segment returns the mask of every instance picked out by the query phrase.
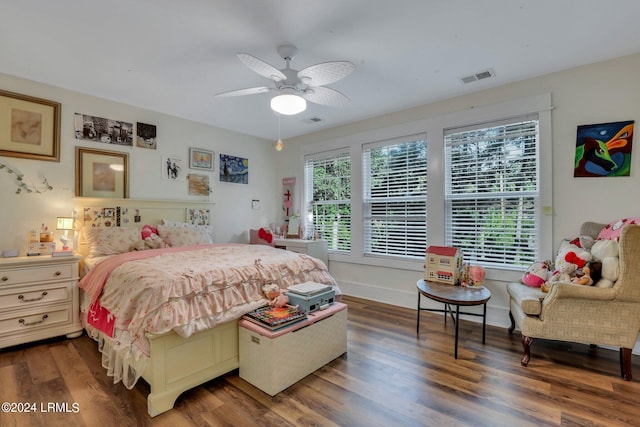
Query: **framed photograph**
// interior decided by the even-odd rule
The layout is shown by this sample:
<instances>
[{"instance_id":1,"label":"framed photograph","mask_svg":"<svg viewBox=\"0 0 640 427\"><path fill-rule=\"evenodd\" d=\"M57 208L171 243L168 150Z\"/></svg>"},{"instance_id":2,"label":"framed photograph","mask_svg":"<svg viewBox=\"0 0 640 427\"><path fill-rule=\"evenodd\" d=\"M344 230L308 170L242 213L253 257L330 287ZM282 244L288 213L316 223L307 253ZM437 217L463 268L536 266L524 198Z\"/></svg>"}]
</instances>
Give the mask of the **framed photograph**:
<instances>
[{"instance_id":1,"label":"framed photograph","mask_svg":"<svg viewBox=\"0 0 640 427\"><path fill-rule=\"evenodd\" d=\"M220 154L219 177L220 182L248 184L248 159L239 157L222 154Z\"/></svg>"},{"instance_id":2,"label":"framed photograph","mask_svg":"<svg viewBox=\"0 0 640 427\"><path fill-rule=\"evenodd\" d=\"M189 151L190 154L189 167L193 169L209 170L213 170L214 157L214 153L212 151L204 150L196 148L190 148Z\"/></svg>"},{"instance_id":3,"label":"framed photograph","mask_svg":"<svg viewBox=\"0 0 640 427\"><path fill-rule=\"evenodd\" d=\"M133 124L115 120L77 113L74 114L74 124L76 139L87 140L116 145L133 146Z\"/></svg>"},{"instance_id":4,"label":"framed photograph","mask_svg":"<svg viewBox=\"0 0 640 427\"><path fill-rule=\"evenodd\" d=\"M0 156L15 157L60 162L60 114L61 108L60 103L0 90Z\"/></svg>"},{"instance_id":5,"label":"framed photograph","mask_svg":"<svg viewBox=\"0 0 640 427\"><path fill-rule=\"evenodd\" d=\"M129 174L128 169L128 154L125 153L76 147L76 196L83 197L118 198L128 198L128 178Z\"/></svg>"},{"instance_id":6,"label":"framed photograph","mask_svg":"<svg viewBox=\"0 0 640 427\"><path fill-rule=\"evenodd\" d=\"M184 169L183 162L182 158L174 156L162 156L162 179L174 181L186 181L186 172Z\"/></svg>"},{"instance_id":7,"label":"framed photograph","mask_svg":"<svg viewBox=\"0 0 640 427\"><path fill-rule=\"evenodd\" d=\"M208 209L186 208L186 221L188 224L195 225L206 226L210 225L210 210Z\"/></svg>"},{"instance_id":8,"label":"framed photograph","mask_svg":"<svg viewBox=\"0 0 640 427\"><path fill-rule=\"evenodd\" d=\"M144 148L149 149L157 149L157 131L155 125L137 122L136 129L136 147Z\"/></svg>"}]
</instances>

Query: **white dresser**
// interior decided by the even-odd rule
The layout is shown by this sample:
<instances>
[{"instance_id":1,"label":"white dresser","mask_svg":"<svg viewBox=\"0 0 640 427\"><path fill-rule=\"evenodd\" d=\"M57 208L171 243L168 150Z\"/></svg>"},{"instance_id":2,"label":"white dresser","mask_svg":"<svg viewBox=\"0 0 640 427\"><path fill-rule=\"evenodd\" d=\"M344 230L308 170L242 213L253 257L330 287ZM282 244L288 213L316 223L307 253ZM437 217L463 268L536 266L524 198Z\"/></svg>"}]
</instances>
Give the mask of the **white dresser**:
<instances>
[{"instance_id":1,"label":"white dresser","mask_svg":"<svg viewBox=\"0 0 640 427\"><path fill-rule=\"evenodd\" d=\"M275 247L288 250L294 252L306 254L319 259L325 263L328 268L328 255L327 242L324 240L314 240L292 239L277 238L273 241L275 242Z\"/></svg>"},{"instance_id":2,"label":"white dresser","mask_svg":"<svg viewBox=\"0 0 640 427\"><path fill-rule=\"evenodd\" d=\"M0 348L62 335L72 338L82 335L82 326L80 321L78 282L80 256L53 257L43 256L0 258Z\"/></svg>"}]
</instances>

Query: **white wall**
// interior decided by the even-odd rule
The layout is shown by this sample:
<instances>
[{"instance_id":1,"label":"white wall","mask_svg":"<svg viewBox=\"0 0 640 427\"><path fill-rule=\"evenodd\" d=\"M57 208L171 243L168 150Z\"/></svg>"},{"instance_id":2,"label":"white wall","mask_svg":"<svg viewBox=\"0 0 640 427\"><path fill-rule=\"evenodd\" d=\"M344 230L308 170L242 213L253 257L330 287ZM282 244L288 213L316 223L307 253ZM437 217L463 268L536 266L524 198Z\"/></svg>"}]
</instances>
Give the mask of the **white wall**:
<instances>
[{"instance_id":1,"label":"white wall","mask_svg":"<svg viewBox=\"0 0 640 427\"><path fill-rule=\"evenodd\" d=\"M299 183L296 187L296 200L301 200L302 178L302 153L310 150L313 145L321 146L328 141L424 119L551 92L554 109L552 114L553 162L553 241L556 248L562 238L576 236L581 223L588 220L608 222L621 217L640 215L640 197L637 197L640 171L640 155L634 147L630 177L610 178L573 178L573 169L577 125L640 119L640 94L637 90L636 80L640 72L640 55L632 55L614 60L585 66L482 91L472 94L434 103L285 141L285 148L278 160L279 177L296 176ZM369 266L337 261L330 258L330 270L347 294L414 308L417 302L415 283L423 274L418 271ZM496 325L507 326L508 299L503 282L488 282L493 297L489 302L489 322ZM640 144L636 135L635 144Z\"/></svg>"},{"instance_id":2,"label":"white wall","mask_svg":"<svg viewBox=\"0 0 640 427\"><path fill-rule=\"evenodd\" d=\"M60 163L0 156L0 162L23 173L28 184L38 184L44 176L54 189L40 194L15 194L16 184L15 177L0 169L0 249L17 248L24 256L27 246L27 232L43 223L55 228L55 217L69 215L74 208L75 184L75 147L80 146L128 153L130 166L130 198L212 201L212 208L215 238L217 242L248 242L248 228L267 225L275 220L276 201L272 196L277 179L273 167L275 153L272 142L179 118L6 75L0 74L0 89L55 101L61 103L61 154ZM213 150L216 156L220 153L249 158L249 185L220 183L217 178L217 169L209 174L213 193L209 196L188 196L187 182L174 182L161 179L162 155L181 156L188 168L189 147ZM73 119L75 112L134 123L139 122L157 125L158 150L120 146L75 139ZM251 199L261 199L261 210L251 210ZM200 170L193 170L194 173L205 173Z\"/></svg>"}]
</instances>

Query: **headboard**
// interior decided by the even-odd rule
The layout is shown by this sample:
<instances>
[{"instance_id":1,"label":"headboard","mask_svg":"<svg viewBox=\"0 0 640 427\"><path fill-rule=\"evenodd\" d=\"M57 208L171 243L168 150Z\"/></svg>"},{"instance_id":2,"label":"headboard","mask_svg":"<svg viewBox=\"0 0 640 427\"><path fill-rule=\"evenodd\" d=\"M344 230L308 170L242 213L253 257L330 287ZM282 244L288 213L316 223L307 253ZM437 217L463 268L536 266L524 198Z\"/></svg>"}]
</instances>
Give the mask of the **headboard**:
<instances>
[{"instance_id":1,"label":"headboard","mask_svg":"<svg viewBox=\"0 0 640 427\"><path fill-rule=\"evenodd\" d=\"M147 224L154 226L158 225L164 219L179 222L208 226L211 237L213 238L213 229L211 219L212 209L214 204L210 202L174 200L127 199L75 197L76 225L79 231L86 225L91 225L97 227L141 227ZM76 251L86 256L86 247L83 240L80 232L76 246Z\"/></svg>"}]
</instances>

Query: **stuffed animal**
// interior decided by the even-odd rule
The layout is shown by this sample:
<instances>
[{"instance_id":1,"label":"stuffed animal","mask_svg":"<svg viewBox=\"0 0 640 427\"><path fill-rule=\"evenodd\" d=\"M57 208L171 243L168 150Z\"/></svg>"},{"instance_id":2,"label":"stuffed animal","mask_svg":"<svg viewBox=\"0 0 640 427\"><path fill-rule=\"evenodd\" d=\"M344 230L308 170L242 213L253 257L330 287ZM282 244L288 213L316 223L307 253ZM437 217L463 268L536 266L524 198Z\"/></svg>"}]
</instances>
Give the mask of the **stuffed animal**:
<instances>
[{"instance_id":1,"label":"stuffed animal","mask_svg":"<svg viewBox=\"0 0 640 427\"><path fill-rule=\"evenodd\" d=\"M145 249L156 249L168 247L164 240L159 236L156 228L149 225L145 225L141 231L141 236L145 244Z\"/></svg>"},{"instance_id":2,"label":"stuffed animal","mask_svg":"<svg viewBox=\"0 0 640 427\"><path fill-rule=\"evenodd\" d=\"M283 307L288 304L289 300L285 293L281 290L277 284L266 284L262 286L262 290L266 297L266 298L270 300L269 306L273 307Z\"/></svg>"},{"instance_id":3,"label":"stuffed animal","mask_svg":"<svg viewBox=\"0 0 640 427\"><path fill-rule=\"evenodd\" d=\"M602 263L598 262L588 262L582 269L584 275L572 279L571 283L586 286L590 286L597 282L600 278L600 274L602 266Z\"/></svg>"},{"instance_id":4,"label":"stuffed animal","mask_svg":"<svg viewBox=\"0 0 640 427\"><path fill-rule=\"evenodd\" d=\"M544 284L547 279L549 271L549 268L546 262L536 262L531 265L521 279L522 283L528 286L533 287L540 287Z\"/></svg>"},{"instance_id":5,"label":"stuffed animal","mask_svg":"<svg viewBox=\"0 0 640 427\"><path fill-rule=\"evenodd\" d=\"M576 264L566 262L561 265L559 269L554 270L552 275L541 287L542 292L548 292L555 283L560 282L571 282L572 276L578 268Z\"/></svg>"}]
</instances>

